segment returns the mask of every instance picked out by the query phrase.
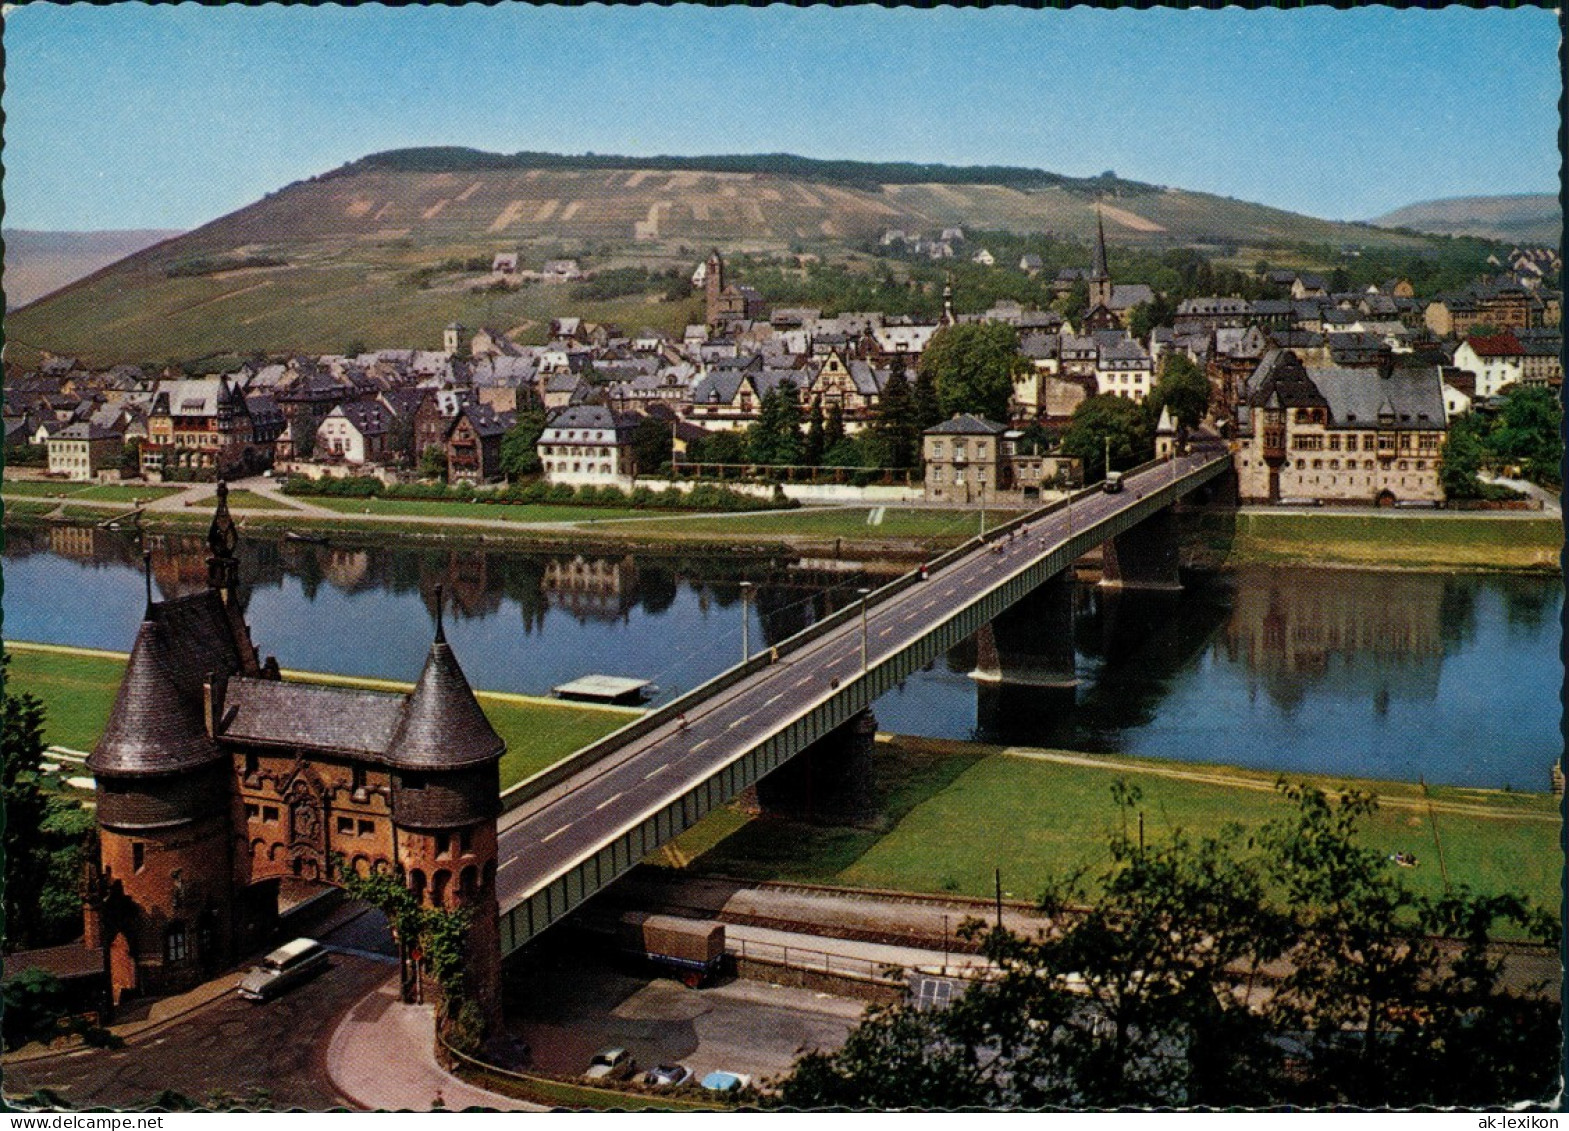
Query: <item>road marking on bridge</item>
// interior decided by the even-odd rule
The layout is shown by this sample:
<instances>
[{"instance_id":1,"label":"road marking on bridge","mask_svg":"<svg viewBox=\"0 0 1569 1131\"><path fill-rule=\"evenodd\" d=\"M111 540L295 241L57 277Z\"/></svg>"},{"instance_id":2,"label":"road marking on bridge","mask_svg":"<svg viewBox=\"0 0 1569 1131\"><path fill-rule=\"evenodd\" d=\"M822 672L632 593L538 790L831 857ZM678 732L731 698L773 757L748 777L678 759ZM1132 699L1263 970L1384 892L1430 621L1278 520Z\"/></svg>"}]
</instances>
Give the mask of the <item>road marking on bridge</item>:
<instances>
[{"instance_id":1,"label":"road marking on bridge","mask_svg":"<svg viewBox=\"0 0 1569 1131\"><path fill-rule=\"evenodd\" d=\"M654 770L644 776L643 780L647 781L669 769L670 764L666 763Z\"/></svg>"},{"instance_id":2,"label":"road marking on bridge","mask_svg":"<svg viewBox=\"0 0 1569 1131\"><path fill-rule=\"evenodd\" d=\"M709 739L704 739L694 744L691 748L692 752L695 752L708 744L713 740Z\"/></svg>"},{"instance_id":3,"label":"road marking on bridge","mask_svg":"<svg viewBox=\"0 0 1569 1131\"><path fill-rule=\"evenodd\" d=\"M558 828L553 832L541 839L541 843L546 843L565 832L572 827L573 822L568 822Z\"/></svg>"},{"instance_id":4,"label":"road marking on bridge","mask_svg":"<svg viewBox=\"0 0 1569 1131\"><path fill-rule=\"evenodd\" d=\"M811 682L813 677L807 676L796 683L792 686L799 688L805 686Z\"/></svg>"},{"instance_id":5,"label":"road marking on bridge","mask_svg":"<svg viewBox=\"0 0 1569 1131\"><path fill-rule=\"evenodd\" d=\"M517 857L511 857L497 867L497 872L504 870L508 867L512 866L517 863L518 859Z\"/></svg>"},{"instance_id":6,"label":"road marking on bridge","mask_svg":"<svg viewBox=\"0 0 1569 1131\"><path fill-rule=\"evenodd\" d=\"M750 719L751 714L748 714L737 719L727 725L726 730L732 730L741 725Z\"/></svg>"},{"instance_id":7,"label":"road marking on bridge","mask_svg":"<svg viewBox=\"0 0 1569 1131\"><path fill-rule=\"evenodd\" d=\"M764 706L768 706L773 704L783 697L783 692L777 694L765 701Z\"/></svg>"},{"instance_id":8,"label":"road marking on bridge","mask_svg":"<svg viewBox=\"0 0 1569 1131\"><path fill-rule=\"evenodd\" d=\"M621 791L608 798L595 807L596 812L605 808L617 801L624 795L625 791Z\"/></svg>"},{"instance_id":9,"label":"road marking on bridge","mask_svg":"<svg viewBox=\"0 0 1569 1131\"><path fill-rule=\"evenodd\" d=\"M883 629L878 633L879 637L884 637L890 634L893 630L895 626L890 626Z\"/></svg>"}]
</instances>

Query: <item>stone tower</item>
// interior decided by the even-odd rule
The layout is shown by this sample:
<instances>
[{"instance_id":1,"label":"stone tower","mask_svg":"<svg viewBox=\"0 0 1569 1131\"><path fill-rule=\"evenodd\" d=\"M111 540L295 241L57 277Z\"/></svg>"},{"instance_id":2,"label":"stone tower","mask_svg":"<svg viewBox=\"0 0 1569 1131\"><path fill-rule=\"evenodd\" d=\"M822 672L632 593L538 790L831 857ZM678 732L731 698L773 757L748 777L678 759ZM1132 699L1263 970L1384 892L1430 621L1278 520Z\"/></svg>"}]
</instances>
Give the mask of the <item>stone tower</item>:
<instances>
[{"instance_id":1,"label":"stone tower","mask_svg":"<svg viewBox=\"0 0 1569 1131\"><path fill-rule=\"evenodd\" d=\"M392 816L397 856L407 884L427 907L472 913L467 942L466 985L490 1026L500 1021L500 957L497 894L497 818L500 813L499 762L506 745L486 719L443 633L438 589L437 630L426 663L387 750L386 761L392 772Z\"/></svg>"},{"instance_id":2,"label":"stone tower","mask_svg":"<svg viewBox=\"0 0 1569 1131\"><path fill-rule=\"evenodd\" d=\"M1097 238L1091 272L1088 282L1089 295L1088 300L1089 310L1099 306L1110 308L1113 288L1108 266L1103 218L1097 205Z\"/></svg>"},{"instance_id":3,"label":"stone tower","mask_svg":"<svg viewBox=\"0 0 1569 1131\"><path fill-rule=\"evenodd\" d=\"M706 261L704 281L706 304L705 320L709 326L716 326L720 320L722 311L722 299L724 288L724 265L719 251L715 247Z\"/></svg>"}]
</instances>

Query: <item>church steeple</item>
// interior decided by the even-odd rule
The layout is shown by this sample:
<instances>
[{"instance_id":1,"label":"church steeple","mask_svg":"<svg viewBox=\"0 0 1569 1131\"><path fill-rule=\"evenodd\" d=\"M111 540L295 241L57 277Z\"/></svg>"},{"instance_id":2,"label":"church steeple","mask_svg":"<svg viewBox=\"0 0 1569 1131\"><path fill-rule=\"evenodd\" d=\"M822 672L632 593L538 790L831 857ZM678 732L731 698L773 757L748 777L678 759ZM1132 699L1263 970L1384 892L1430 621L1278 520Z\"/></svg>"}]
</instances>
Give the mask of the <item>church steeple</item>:
<instances>
[{"instance_id":1,"label":"church steeple","mask_svg":"<svg viewBox=\"0 0 1569 1131\"><path fill-rule=\"evenodd\" d=\"M1097 238L1091 272L1088 282L1088 303L1091 310L1101 306L1110 309L1113 291L1108 265L1103 219L1098 203L1096 210L1097 226Z\"/></svg>"},{"instance_id":2,"label":"church steeple","mask_svg":"<svg viewBox=\"0 0 1569 1131\"><path fill-rule=\"evenodd\" d=\"M953 326L957 321L953 306L953 291L950 276L944 287L943 294L943 312L941 321L944 326Z\"/></svg>"},{"instance_id":3,"label":"church steeple","mask_svg":"<svg viewBox=\"0 0 1569 1131\"><path fill-rule=\"evenodd\" d=\"M1096 209L1097 225L1097 240L1094 252L1091 276L1093 280L1102 280L1109 279L1103 217L1098 204Z\"/></svg>"}]
</instances>

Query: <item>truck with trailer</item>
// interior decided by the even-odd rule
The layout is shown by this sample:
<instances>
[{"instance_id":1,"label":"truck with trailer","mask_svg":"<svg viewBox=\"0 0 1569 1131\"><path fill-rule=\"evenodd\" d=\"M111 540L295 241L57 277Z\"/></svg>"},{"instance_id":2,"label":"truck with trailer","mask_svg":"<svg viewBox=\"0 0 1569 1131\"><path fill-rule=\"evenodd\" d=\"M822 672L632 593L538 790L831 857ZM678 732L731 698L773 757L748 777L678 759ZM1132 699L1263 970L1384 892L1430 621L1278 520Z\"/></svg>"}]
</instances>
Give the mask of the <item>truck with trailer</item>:
<instances>
[{"instance_id":1,"label":"truck with trailer","mask_svg":"<svg viewBox=\"0 0 1569 1131\"><path fill-rule=\"evenodd\" d=\"M660 969L695 988L712 978L723 966L726 942L724 925L718 922L689 919L668 915L629 911L614 918L603 916L584 919L580 924L584 929L611 944L622 955Z\"/></svg>"}]
</instances>

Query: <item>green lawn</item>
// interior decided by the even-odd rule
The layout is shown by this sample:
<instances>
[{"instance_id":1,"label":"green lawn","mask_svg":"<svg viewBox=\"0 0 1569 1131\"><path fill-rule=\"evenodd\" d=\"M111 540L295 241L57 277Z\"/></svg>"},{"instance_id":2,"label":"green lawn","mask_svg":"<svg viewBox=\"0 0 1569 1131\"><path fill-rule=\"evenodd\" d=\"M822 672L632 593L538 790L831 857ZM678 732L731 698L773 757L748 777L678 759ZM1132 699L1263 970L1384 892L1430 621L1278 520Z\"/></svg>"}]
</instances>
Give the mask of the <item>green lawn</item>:
<instances>
[{"instance_id":1,"label":"green lawn","mask_svg":"<svg viewBox=\"0 0 1569 1131\"><path fill-rule=\"evenodd\" d=\"M627 533L640 532L656 537L668 534L722 534L732 537L795 536L876 540L925 540L956 544L980 532L979 512L933 508L857 507L772 512L721 517L702 515L673 517L657 523L608 523L605 528ZM995 526L1013 517L1016 512L988 511L987 526ZM882 521L872 525L868 518L881 509Z\"/></svg>"},{"instance_id":2,"label":"green lawn","mask_svg":"<svg viewBox=\"0 0 1569 1131\"><path fill-rule=\"evenodd\" d=\"M1107 860L1106 840L1121 817L1111 801L1110 786L1120 777L1140 787L1146 835L1153 840L1179 828L1194 836L1213 834L1230 821L1250 826L1287 813L1290 805L1273 790L1274 775L1215 767L1232 785L1169 777L1175 771L1205 773L1207 767L1130 760L1118 765L1066 765L1006 754L992 748L897 738L878 745L875 758L882 827L868 828L768 817L747 821L732 809L717 814L682 837L666 858L683 862L706 851L693 867L754 880L778 879L986 898L994 891L994 869L1001 868L1004 890L1021 899L1037 898L1050 880L1087 869L1090 876ZM1557 800L1546 795L1435 788L1432 798L1449 881L1479 890L1521 890L1543 906L1558 907L1562 861ZM1418 786L1401 783L1358 782L1387 801L1364 827L1364 842L1384 853L1410 851L1420 863L1398 873L1416 891L1434 895L1444 888L1432 822ZM1334 789L1344 782L1309 778L1314 784Z\"/></svg>"},{"instance_id":3,"label":"green lawn","mask_svg":"<svg viewBox=\"0 0 1569 1131\"><path fill-rule=\"evenodd\" d=\"M35 650L24 644L10 643L10 678L16 691L34 694L44 703L47 712L46 739L50 744L90 752L110 714L125 662L123 657ZM509 746L501 766L502 788L508 787L632 720L632 712L502 694L479 692L479 698L489 720ZM406 690L413 685L370 680L356 681L334 677L327 681L386 689Z\"/></svg>"},{"instance_id":4,"label":"green lawn","mask_svg":"<svg viewBox=\"0 0 1569 1131\"><path fill-rule=\"evenodd\" d=\"M56 509L56 502L36 499L6 499L0 505L7 516L36 516L46 514Z\"/></svg>"},{"instance_id":5,"label":"green lawn","mask_svg":"<svg viewBox=\"0 0 1569 1131\"><path fill-rule=\"evenodd\" d=\"M184 488L141 484L130 485L104 484L88 484L65 482L5 480L0 489L5 495L35 498L68 498L73 501L129 503L137 499L150 501L180 491Z\"/></svg>"},{"instance_id":6,"label":"green lawn","mask_svg":"<svg viewBox=\"0 0 1569 1131\"><path fill-rule=\"evenodd\" d=\"M374 498L366 499L300 496L302 501L346 514L361 514L498 520L523 523L567 523L604 518L622 518L647 513L628 507L594 507L540 504L492 504L434 500L413 500Z\"/></svg>"},{"instance_id":7,"label":"green lawn","mask_svg":"<svg viewBox=\"0 0 1569 1131\"><path fill-rule=\"evenodd\" d=\"M1508 512L1489 515L1443 513L1371 512L1364 514L1303 513L1238 513L1232 530L1229 518L1205 514L1197 524L1200 546L1230 564L1279 564L1301 562L1367 567L1390 567L1420 569L1556 569L1564 539L1563 523L1554 517L1519 517Z\"/></svg>"}]
</instances>

